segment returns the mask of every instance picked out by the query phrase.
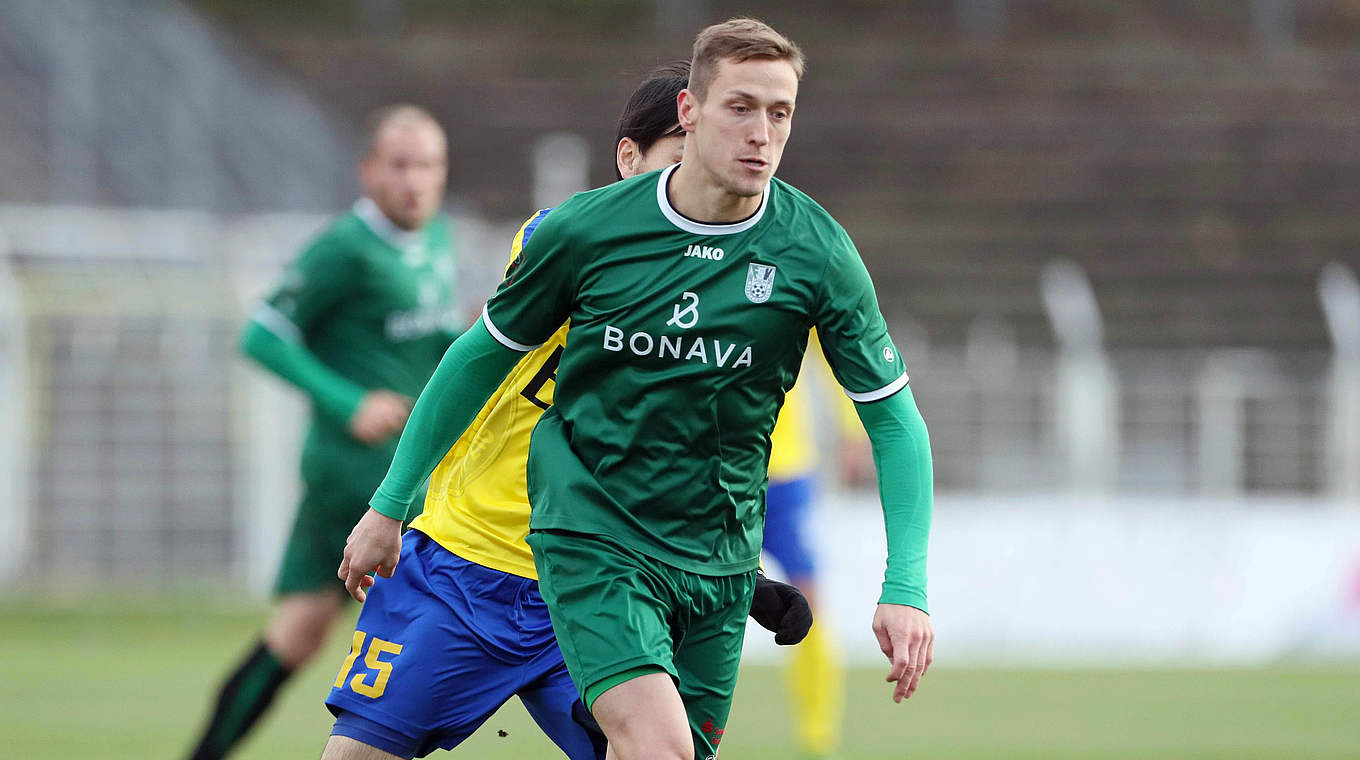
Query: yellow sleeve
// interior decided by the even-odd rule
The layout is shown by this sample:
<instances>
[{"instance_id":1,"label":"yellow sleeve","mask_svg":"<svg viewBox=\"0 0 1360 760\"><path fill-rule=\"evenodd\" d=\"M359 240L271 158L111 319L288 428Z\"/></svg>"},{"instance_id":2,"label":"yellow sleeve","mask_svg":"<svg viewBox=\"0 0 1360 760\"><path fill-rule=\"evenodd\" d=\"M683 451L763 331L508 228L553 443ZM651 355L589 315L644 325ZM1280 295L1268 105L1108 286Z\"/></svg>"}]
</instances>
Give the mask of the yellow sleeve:
<instances>
[{"instance_id":1,"label":"yellow sleeve","mask_svg":"<svg viewBox=\"0 0 1360 760\"><path fill-rule=\"evenodd\" d=\"M530 435L542 412L552 404L557 364L566 341L567 325L563 325L545 344L524 356L480 411L474 422L444 457L431 476L423 512L412 522L412 528L422 531L446 549L463 558L500 571L537 579L531 553L525 541L530 515L525 474ZM535 214L521 226L512 241L510 260L514 260L546 210Z\"/></svg>"}]
</instances>

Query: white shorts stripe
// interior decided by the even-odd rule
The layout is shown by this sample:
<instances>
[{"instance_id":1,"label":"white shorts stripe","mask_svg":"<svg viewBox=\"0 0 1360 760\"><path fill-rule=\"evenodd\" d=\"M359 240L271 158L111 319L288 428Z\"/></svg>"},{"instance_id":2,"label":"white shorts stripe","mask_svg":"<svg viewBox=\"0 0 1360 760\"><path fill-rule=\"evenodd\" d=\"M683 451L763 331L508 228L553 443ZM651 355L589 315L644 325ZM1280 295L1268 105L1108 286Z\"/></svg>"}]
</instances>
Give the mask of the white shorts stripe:
<instances>
[{"instance_id":1,"label":"white shorts stripe","mask_svg":"<svg viewBox=\"0 0 1360 760\"><path fill-rule=\"evenodd\" d=\"M482 318L485 326L490 334L499 342L510 349L521 352L529 352L538 348L543 345L542 343L535 345L528 345L517 342L504 335L494 324L490 318L488 308L484 305Z\"/></svg>"},{"instance_id":2,"label":"white shorts stripe","mask_svg":"<svg viewBox=\"0 0 1360 760\"><path fill-rule=\"evenodd\" d=\"M908 385L909 379L905 371L897 380L879 389L866 392L854 392L844 388L846 395L855 402L864 403L880 400L893 395Z\"/></svg>"}]
</instances>

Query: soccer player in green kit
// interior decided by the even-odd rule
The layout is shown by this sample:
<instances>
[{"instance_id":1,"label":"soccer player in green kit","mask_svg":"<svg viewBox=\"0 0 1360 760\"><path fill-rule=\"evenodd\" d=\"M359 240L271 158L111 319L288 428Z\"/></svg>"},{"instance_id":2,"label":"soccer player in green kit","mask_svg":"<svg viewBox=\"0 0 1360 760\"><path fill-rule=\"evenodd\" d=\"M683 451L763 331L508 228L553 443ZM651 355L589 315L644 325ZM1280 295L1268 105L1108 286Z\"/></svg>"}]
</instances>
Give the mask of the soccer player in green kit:
<instances>
[{"instance_id":1,"label":"soccer player in green kit","mask_svg":"<svg viewBox=\"0 0 1360 760\"><path fill-rule=\"evenodd\" d=\"M418 401L387 476L350 536L341 570L352 593L371 582L364 573L390 576L399 554L400 524L421 484L518 358L570 320L569 338L557 372L555 402L535 427L527 467L531 514L529 542L564 661L617 758L713 758L724 733L759 556L770 433L814 327L835 377L851 397L873 445L888 540L887 570L872 628L890 665L894 700L910 697L933 658L933 632L926 610L925 561L932 501L931 465L927 433L859 255L843 229L811 199L773 176L790 131L803 60L798 48L760 21L737 19L705 29L695 41L690 86L678 98L678 117L687 134L682 164L574 196L546 216L474 326L453 345Z\"/></svg>"},{"instance_id":2,"label":"soccer player in green kit","mask_svg":"<svg viewBox=\"0 0 1360 760\"><path fill-rule=\"evenodd\" d=\"M191 757L197 760L219 759L238 743L272 701L281 683L319 650L342 613L345 594L334 575L349 528L366 509L368 498L387 470L411 404L464 324L454 305L455 268L446 220L439 212L446 181L446 141L441 127L425 110L406 104L378 110L370 119L368 150L358 167L365 196L314 239L287 269L280 283L251 316L239 342L243 353L306 393L314 409L302 456L303 495L276 581L277 604L260 640L222 685L214 711Z\"/></svg>"}]
</instances>

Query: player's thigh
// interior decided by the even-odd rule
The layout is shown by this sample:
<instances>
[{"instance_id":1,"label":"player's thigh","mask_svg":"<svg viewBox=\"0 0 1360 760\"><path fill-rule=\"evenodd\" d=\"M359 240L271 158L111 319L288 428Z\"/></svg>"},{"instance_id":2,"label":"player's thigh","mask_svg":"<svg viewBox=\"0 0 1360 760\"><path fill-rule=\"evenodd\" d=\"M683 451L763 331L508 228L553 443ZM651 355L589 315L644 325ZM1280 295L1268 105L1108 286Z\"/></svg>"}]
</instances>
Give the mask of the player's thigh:
<instances>
[{"instance_id":1,"label":"player's thigh","mask_svg":"<svg viewBox=\"0 0 1360 760\"><path fill-rule=\"evenodd\" d=\"M592 536L561 531L532 531L528 538L539 575L539 589L547 603L564 661L587 706L591 706L587 696L594 684L635 668L652 665L674 676L672 615L676 608L678 596L672 580L656 562L631 551Z\"/></svg>"},{"instance_id":2,"label":"player's thigh","mask_svg":"<svg viewBox=\"0 0 1360 760\"><path fill-rule=\"evenodd\" d=\"M809 513L815 482L812 475L796 478L771 482L767 490L766 503L767 507L762 549L772 555L789 578L809 578L815 574L815 559L810 545L807 528Z\"/></svg>"},{"instance_id":3,"label":"player's thigh","mask_svg":"<svg viewBox=\"0 0 1360 760\"><path fill-rule=\"evenodd\" d=\"M754 586L754 572L725 577L690 576L690 595L696 604L675 653L674 661L678 677L678 691L685 706L694 741L696 758L708 758L716 755L724 735L736 684L747 618Z\"/></svg>"},{"instance_id":4,"label":"player's thigh","mask_svg":"<svg viewBox=\"0 0 1360 760\"><path fill-rule=\"evenodd\" d=\"M420 756L436 748L451 748L465 739L514 694L523 681L521 663L490 655L492 651L505 654L503 644L515 621L508 619L525 581L462 560L415 530L404 537L401 558L392 578L380 578L370 591L352 637L351 651L341 665L325 704L338 717L333 731L399 755Z\"/></svg>"},{"instance_id":5,"label":"player's thigh","mask_svg":"<svg viewBox=\"0 0 1360 760\"><path fill-rule=\"evenodd\" d=\"M670 675L663 672L650 672L634 677L612 686L595 699L593 711L609 738L609 756L625 760L641 759L688 760L696 756L695 745L689 730L685 707Z\"/></svg>"},{"instance_id":6,"label":"player's thigh","mask_svg":"<svg viewBox=\"0 0 1360 760\"><path fill-rule=\"evenodd\" d=\"M395 755L346 736L333 735L328 738L321 760L406 760L399 755Z\"/></svg>"}]
</instances>

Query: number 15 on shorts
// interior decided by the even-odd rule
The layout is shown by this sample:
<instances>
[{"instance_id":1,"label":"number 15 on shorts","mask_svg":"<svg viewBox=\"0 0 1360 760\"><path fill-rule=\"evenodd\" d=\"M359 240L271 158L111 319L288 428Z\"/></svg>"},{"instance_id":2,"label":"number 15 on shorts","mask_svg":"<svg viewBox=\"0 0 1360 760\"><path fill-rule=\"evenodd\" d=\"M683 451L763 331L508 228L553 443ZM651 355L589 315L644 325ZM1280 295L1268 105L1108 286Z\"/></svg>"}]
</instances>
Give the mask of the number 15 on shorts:
<instances>
[{"instance_id":1,"label":"number 15 on shorts","mask_svg":"<svg viewBox=\"0 0 1360 760\"><path fill-rule=\"evenodd\" d=\"M392 662L380 659L385 655L398 656L402 650L402 645L384 640L375 636L369 640L364 661L366 667L376 672L372 684L365 682L366 672L356 673L349 683L351 689L358 694L375 699L381 696L384 692L391 674ZM361 652L365 649L366 634L362 631L356 630L353 637L350 652L344 661L333 685L337 689L343 686Z\"/></svg>"}]
</instances>

